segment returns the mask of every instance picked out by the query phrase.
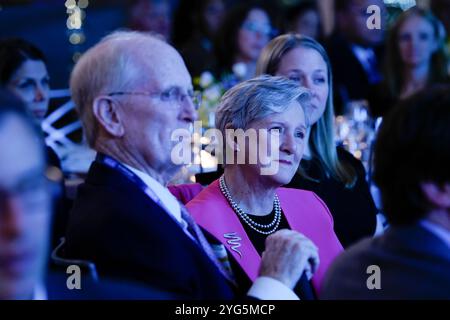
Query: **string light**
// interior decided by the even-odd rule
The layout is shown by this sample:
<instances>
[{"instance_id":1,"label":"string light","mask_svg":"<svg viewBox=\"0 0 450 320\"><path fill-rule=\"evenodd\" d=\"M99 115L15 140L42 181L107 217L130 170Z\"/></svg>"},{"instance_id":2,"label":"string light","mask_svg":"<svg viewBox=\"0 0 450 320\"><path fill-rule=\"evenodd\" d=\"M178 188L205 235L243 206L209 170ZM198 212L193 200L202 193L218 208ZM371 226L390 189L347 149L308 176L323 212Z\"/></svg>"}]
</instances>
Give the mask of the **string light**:
<instances>
[{"instance_id":1,"label":"string light","mask_svg":"<svg viewBox=\"0 0 450 320\"><path fill-rule=\"evenodd\" d=\"M86 10L89 4L89 0L66 0L65 3L66 12L68 16L66 23L68 39L69 43L73 46L72 49L73 54L71 58L75 64L80 57L81 53L78 46L84 43L86 39L85 35L83 31L83 22L86 17Z\"/></svg>"}]
</instances>

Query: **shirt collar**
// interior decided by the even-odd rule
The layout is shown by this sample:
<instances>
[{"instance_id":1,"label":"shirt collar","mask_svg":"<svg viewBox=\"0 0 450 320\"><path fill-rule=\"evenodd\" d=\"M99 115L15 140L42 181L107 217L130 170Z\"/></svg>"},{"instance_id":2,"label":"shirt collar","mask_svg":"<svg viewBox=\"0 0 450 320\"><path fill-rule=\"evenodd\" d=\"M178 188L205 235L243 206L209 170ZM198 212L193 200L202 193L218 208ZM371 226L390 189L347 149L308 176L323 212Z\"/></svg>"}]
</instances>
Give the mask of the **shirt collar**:
<instances>
[{"instance_id":1,"label":"shirt collar","mask_svg":"<svg viewBox=\"0 0 450 320\"><path fill-rule=\"evenodd\" d=\"M146 173L125 164L122 164L126 167L139 177L159 198L162 203L164 207L178 222L182 222L181 216L181 212L180 205L176 198L171 194L169 190L156 180Z\"/></svg>"}]
</instances>

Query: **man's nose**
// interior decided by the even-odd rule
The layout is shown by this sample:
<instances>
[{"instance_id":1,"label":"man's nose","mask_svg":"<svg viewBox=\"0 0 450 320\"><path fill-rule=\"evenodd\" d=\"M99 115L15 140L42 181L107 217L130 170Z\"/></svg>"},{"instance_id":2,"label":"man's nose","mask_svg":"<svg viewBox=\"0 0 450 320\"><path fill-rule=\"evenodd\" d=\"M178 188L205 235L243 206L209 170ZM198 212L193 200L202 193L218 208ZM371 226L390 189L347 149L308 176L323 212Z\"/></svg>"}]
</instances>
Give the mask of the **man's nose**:
<instances>
[{"instance_id":1,"label":"man's nose","mask_svg":"<svg viewBox=\"0 0 450 320\"><path fill-rule=\"evenodd\" d=\"M196 106L194 102L191 98L187 97L181 102L182 106L181 105L182 118L187 122L193 122L197 120L198 118L198 114Z\"/></svg>"}]
</instances>

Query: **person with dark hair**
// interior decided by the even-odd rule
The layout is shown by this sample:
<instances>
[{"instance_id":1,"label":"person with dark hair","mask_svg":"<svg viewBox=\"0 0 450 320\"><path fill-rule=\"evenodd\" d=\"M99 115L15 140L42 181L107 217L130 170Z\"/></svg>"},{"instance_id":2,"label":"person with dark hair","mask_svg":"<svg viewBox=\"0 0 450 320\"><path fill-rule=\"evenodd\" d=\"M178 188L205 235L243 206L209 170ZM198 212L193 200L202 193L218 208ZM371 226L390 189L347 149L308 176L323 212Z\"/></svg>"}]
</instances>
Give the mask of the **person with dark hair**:
<instances>
[{"instance_id":1,"label":"person with dark hair","mask_svg":"<svg viewBox=\"0 0 450 320\"><path fill-rule=\"evenodd\" d=\"M128 0L127 5L127 19L126 24L129 29L138 31L149 32L159 36L166 41L170 42L171 31L172 27L172 10L170 0Z\"/></svg>"},{"instance_id":2,"label":"person with dark hair","mask_svg":"<svg viewBox=\"0 0 450 320\"><path fill-rule=\"evenodd\" d=\"M256 61L262 49L274 35L274 30L272 26L269 10L259 2L239 3L231 9L225 17L216 37L215 49L217 60L217 72L218 77L226 80L228 75L232 75L235 79L230 83L230 87L240 81L249 79L255 75Z\"/></svg>"},{"instance_id":3,"label":"person with dark hair","mask_svg":"<svg viewBox=\"0 0 450 320\"><path fill-rule=\"evenodd\" d=\"M331 36L325 40L325 47L329 55L333 70L334 78L334 88L335 114L345 114L348 103L355 100L368 100L370 85L378 84L382 80L381 69L381 60L383 48L384 30L386 27L386 6L382 0L335 0L336 24L335 30ZM367 24L372 14L367 11L370 5L376 5L380 10L380 24L379 28L369 28Z\"/></svg>"},{"instance_id":4,"label":"person with dark hair","mask_svg":"<svg viewBox=\"0 0 450 320\"><path fill-rule=\"evenodd\" d=\"M32 114L38 121L42 121L48 110L49 98L49 77L46 65L46 59L43 53L36 47L30 43L24 40L16 38L0 39L0 85L4 87L15 95L25 103Z\"/></svg>"},{"instance_id":5,"label":"person with dark hair","mask_svg":"<svg viewBox=\"0 0 450 320\"><path fill-rule=\"evenodd\" d=\"M49 77L46 65L46 59L43 53L36 47L32 44L22 39L16 38L0 39L0 86L4 88L12 93L25 103L28 110L38 123L41 123L48 111L50 90L49 85ZM47 147L47 155L51 165L61 169L61 163L53 148Z\"/></svg>"},{"instance_id":6,"label":"person with dark hair","mask_svg":"<svg viewBox=\"0 0 450 320\"><path fill-rule=\"evenodd\" d=\"M316 1L310 0L306 0L308 1L303 1L294 6L287 8L286 19L286 24L285 31L287 32L299 34L313 38L319 41L322 37L322 30L320 14L317 5Z\"/></svg>"},{"instance_id":7,"label":"person with dark hair","mask_svg":"<svg viewBox=\"0 0 450 320\"><path fill-rule=\"evenodd\" d=\"M413 7L400 14L389 32L386 49L386 56L384 60L384 80L378 85L372 87L369 99L370 110L373 116L383 116L399 101L430 85L437 83L450 83L449 68L449 63L445 48L446 33L442 23L429 11L417 7Z\"/></svg>"},{"instance_id":8,"label":"person with dark hair","mask_svg":"<svg viewBox=\"0 0 450 320\"><path fill-rule=\"evenodd\" d=\"M175 12L172 40L175 47L180 50L191 76L196 77L205 71L214 71L216 67L216 63L213 45L214 39L225 14L226 5L224 0L181 0Z\"/></svg>"},{"instance_id":9,"label":"person with dark hair","mask_svg":"<svg viewBox=\"0 0 450 320\"><path fill-rule=\"evenodd\" d=\"M390 226L384 234L377 238L364 240L349 249L336 259L326 276L322 297L326 299L450 299L450 120L450 85L439 85L422 91L402 101L387 115L380 128L375 148L374 167L374 181L380 189L383 208ZM367 279L371 277L369 267L379 275L372 274L373 279Z\"/></svg>"},{"instance_id":10,"label":"person with dark hair","mask_svg":"<svg viewBox=\"0 0 450 320\"><path fill-rule=\"evenodd\" d=\"M49 82L49 77L46 65L46 59L42 51L32 44L22 39L16 38L0 39L0 86L11 92L17 97L24 102L28 110L38 124L41 124L48 111L50 91ZM54 204L56 211L54 218L54 229L52 239L53 244L57 245L61 236L63 236L67 219L66 213L69 203L65 196L65 190L61 162L56 152L50 146L46 146L47 163L52 171L53 178L59 182L60 190L59 195L55 195Z\"/></svg>"}]
</instances>

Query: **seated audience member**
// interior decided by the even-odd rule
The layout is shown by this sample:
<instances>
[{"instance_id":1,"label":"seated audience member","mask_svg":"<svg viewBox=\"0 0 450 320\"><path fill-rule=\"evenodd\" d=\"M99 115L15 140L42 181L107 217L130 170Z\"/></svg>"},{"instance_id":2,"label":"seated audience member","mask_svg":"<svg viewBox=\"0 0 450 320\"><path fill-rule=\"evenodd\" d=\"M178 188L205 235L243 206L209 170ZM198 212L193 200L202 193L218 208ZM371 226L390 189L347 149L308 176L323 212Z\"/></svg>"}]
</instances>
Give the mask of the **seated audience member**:
<instances>
[{"instance_id":1,"label":"seated audience member","mask_svg":"<svg viewBox=\"0 0 450 320\"><path fill-rule=\"evenodd\" d=\"M378 136L375 152L374 167L374 180L380 189L384 211L391 225L384 234L379 237L364 240L350 248L335 260L326 276L322 292L322 298L327 299L450 299L450 122L450 86L444 85L430 88L408 98L395 107L382 123Z\"/></svg>"},{"instance_id":2,"label":"seated audience member","mask_svg":"<svg viewBox=\"0 0 450 320\"><path fill-rule=\"evenodd\" d=\"M415 7L400 14L389 33L386 49L386 56L384 60L384 80L378 85L371 88L371 93L369 97L369 104L372 115L376 117L385 115L397 102L406 98L426 87L438 83L450 83L450 77L448 71L448 60L445 50L445 30L442 24L431 12Z\"/></svg>"},{"instance_id":3,"label":"seated audience member","mask_svg":"<svg viewBox=\"0 0 450 320\"><path fill-rule=\"evenodd\" d=\"M0 241L0 299L36 299L41 298L40 293L44 291L44 285L43 281L47 257L51 211L50 190L45 174L46 163L45 158L44 146L40 130L28 115L23 104L7 93L1 90L0 95Z\"/></svg>"},{"instance_id":4,"label":"seated audience member","mask_svg":"<svg viewBox=\"0 0 450 320\"><path fill-rule=\"evenodd\" d=\"M257 64L257 74L268 74L286 77L309 89L312 95L311 106L307 111L307 116L310 121L305 135L303 157L297 172L286 187L312 191L318 195L326 204L334 218L334 227L336 234L344 248L363 238L374 234L376 227L376 217L377 211L368 187L365 177L365 170L361 162L343 148L336 146L334 124L332 74L330 63L326 52L318 42L311 38L293 34L277 36L263 50Z\"/></svg>"},{"instance_id":5,"label":"seated audience member","mask_svg":"<svg viewBox=\"0 0 450 320\"><path fill-rule=\"evenodd\" d=\"M216 67L216 61L214 51L213 42L226 11L225 0L181 0L178 5L174 17L173 38L172 36L174 46L178 48L183 57L189 72L193 78L200 76L205 71L213 72Z\"/></svg>"},{"instance_id":6,"label":"seated audience member","mask_svg":"<svg viewBox=\"0 0 450 320\"><path fill-rule=\"evenodd\" d=\"M250 79L255 75L256 62L261 51L273 36L274 32L268 9L259 2L255 1L251 1L247 3L239 3L227 13L217 34L215 45L215 49L217 60L217 76L222 79L227 89L240 81Z\"/></svg>"},{"instance_id":7,"label":"seated audience member","mask_svg":"<svg viewBox=\"0 0 450 320\"><path fill-rule=\"evenodd\" d=\"M188 203L187 207L198 224L211 235L215 244L222 244L232 258L232 269L240 288L248 289L252 280L256 279L267 236L283 229L291 229L300 232L303 276L296 285L295 291L301 299L313 299L320 290L321 281L329 264L343 250L334 232L332 216L323 202L313 193L308 191L280 188L291 180L295 173L302 157L307 128L307 122L304 110L310 98L307 89L283 77L274 77L265 75L243 82L232 88L223 96L216 113L216 126L221 132L224 139L224 174ZM239 130L250 135L255 131L255 141L240 139L238 135ZM227 235L231 230L236 241L233 243ZM235 133L227 134L231 128ZM260 135L257 141L256 134Z\"/></svg>"},{"instance_id":8,"label":"seated audience member","mask_svg":"<svg viewBox=\"0 0 450 320\"><path fill-rule=\"evenodd\" d=\"M170 2L169 0L129 0L127 11L128 15L127 26L133 30L145 32L150 32L161 37L166 41L170 42L171 31L172 27L172 16Z\"/></svg>"},{"instance_id":9,"label":"seated audience member","mask_svg":"<svg viewBox=\"0 0 450 320\"><path fill-rule=\"evenodd\" d=\"M316 40L320 40L322 37L322 30L319 9L318 9L316 1L310 0L301 2L293 7L287 7L286 20L286 32L292 33L299 34L310 37Z\"/></svg>"},{"instance_id":10,"label":"seated audience member","mask_svg":"<svg viewBox=\"0 0 450 320\"><path fill-rule=\"evenodd\" d=\"M106 275L141 282L190 299L229 299L235 296L233 283L228 273L219 262L200 229L184 207L173 197L165 186L180 168L179 164L172 159L172 149L178 143L171 138L175 130L188 130L197 116L191 78L179 53L170 45L148 34L135 32L117 32L108 36L84 54L75 66L71 76L71 87L73 98L78 109L89 144L98 152L97 159L91 164L85 183L79 187L70 219L67 236L66 257L73 259L83 259L95 262L100 276ZM301 239L298 233L290 230L268 236L266 253L262 260L259 276L248 293L251 297L279 299L296 298L291 289L301 275L302 269Z\"/></svg>"},{"instance_id":11,"label":"seated audience member","mask_svg":"<svg viewBox=\"0 0 450 320\"><path fill-rule=\"evenodd\" d=\"M381 61L384 37L384 30L386 27L386 7L383 0L335 0L336 18L336 27L334 33L325 41L325 46L330 58L334 77L334 105L336 114L342 114L346 112L346 107L348 103L354 100L367 100L369 95L370 86L378 84L382 80L381 69ZM371 5L377 5L381 10L381 17L380 29L376 28L368 29L367 22L371 14L367 12L367 8Z\"/></svg>"},{"instance_id":12,"label":"seated audience member","mask_svg":"<svg viewBox=\"0 0 450 320\"><path fill-rule=\"evenodd\" d=\"M25 103L28 110L38 124L41 124L48 111L50 91L49 82L49 76L46 65L46 59L43 53L36 47L30 43L21 39L11 38L0 40L0 85L12 93ZM60 237L64 235L67 221L67 214L69 203L66 199L65 194L64 182L60 159L54 150L50 146L46 146L47 161L51 168L53 178L58 180L61 193L55 196L54 203L56 215L54 217L53 222L52 241L53 245L57 245Z\"/></svg>"}]
</instances>

